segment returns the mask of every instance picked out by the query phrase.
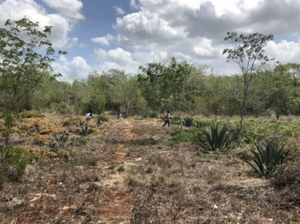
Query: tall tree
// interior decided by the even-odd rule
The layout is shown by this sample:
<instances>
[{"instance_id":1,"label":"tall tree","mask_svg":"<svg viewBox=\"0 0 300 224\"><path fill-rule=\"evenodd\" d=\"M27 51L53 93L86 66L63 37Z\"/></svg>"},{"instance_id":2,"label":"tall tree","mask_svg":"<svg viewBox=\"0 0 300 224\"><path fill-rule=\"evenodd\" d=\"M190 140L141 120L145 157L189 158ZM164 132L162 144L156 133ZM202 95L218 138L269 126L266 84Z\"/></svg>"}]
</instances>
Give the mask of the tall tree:
<instances>
[{"instance_id":1,"label":"tall tree","mask_svg":"<svg viewBox=\"0 0 300 224\"><path fill-rule=\"evenodd\" d=\"M51 69L51 64L55 58L55 51L51 43L47 38L51 34L52 26L45 26L43 31L40 31L38 22L33 22L25 18L16 21L8 20L4 23L7 28L0 28L0 86L1 92L5 98L2 106L6 107L7 109L14 110L18 109L22 110L18 104L35 88L41 83L42 77L46 75ZM66 52L59 51L58 54L66 54Z\"/></svg>"},{"instance_id":2,"label":"tall tree","mask_svg":"<svg viewBox=\"0 0 300 224\"><path fill-rule=\"evenodd\" d=\"M242 131L243 123L243 119L245 114L246 102L247 95L249 86L252 80L253 72L263 64L270 60L265 54L264 48L267 42L274 39L274 35L265 35L257 33L246 35L241 34L239 35L235 32L228 32L224 40L226 41L230 41L232 48L224 49L223 54L227 54L226 58L227 62L232 61L238 64L238 65L241 70L243 77L243 99L241 111L240 131Z\"/></svg>"},{"instance_id":3,"label":"tall tree","mask_svg":"<svg viewBox=\"0 0 300 224\"><path fill-rule=\"evenodd\" d=\"M179 64L173 56L169 65L167 66L160 63L149 63L147 67L142 67L138 68L143 72L139 76L139 81L143 84L145 92L144 93L147 100L152 108L157 110L161 107L167 108L177 112L180 117L180 111L186 106L185 89L187 82L189 76L194 67L186 62L180 62Z\"/></svg>"}]
</instances>

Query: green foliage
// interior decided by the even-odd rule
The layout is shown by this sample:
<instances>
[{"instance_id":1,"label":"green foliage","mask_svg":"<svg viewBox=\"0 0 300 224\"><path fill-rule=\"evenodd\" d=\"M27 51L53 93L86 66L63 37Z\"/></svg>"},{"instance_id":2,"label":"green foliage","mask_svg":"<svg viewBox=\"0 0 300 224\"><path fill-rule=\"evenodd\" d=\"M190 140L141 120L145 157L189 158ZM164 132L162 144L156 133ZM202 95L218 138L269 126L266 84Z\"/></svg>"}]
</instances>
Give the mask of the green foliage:
<instances>
[{"instance_id":1,"label":"green foliage","mask_svg":"<svg viewBox=\"0 0 300 224\"><path fill-rule=\"evenodd\" d=\"M241 34L239 35L235 32L227 32L227 37L225 37L224 41L230 41L233 47L234 48L230 48L224 49L223 54L227 54L226 58L227 62L232 61L238 64L238 65L241 70L243 77L243 98L241 112L240 131L242 131L244 114L245 114L246 104L246 100L248 92L249 87L254 74L253 71L257 68L257 64L260 63L260 66L264 64L270 60L265 54L264 48L267 42L274 39L274 35L268 35L268 36L261 34L257 33L249 34L248 36Z\"/></svg>"},{"instance_id":2,"label":"green foliage","mask_svg":"<svg viewBox=\"0 0 300 224\"><path fill-rule=\"evenodd\" d=\"M194 121L194 126L197 128L201 129L209 125L210 125L211 122L209 120L205 120L197 121L198 120Z\"/></svg>"},{"instance_id":3,"label":"green foliage","mask_svg":"<svg viewBox=\"0 0 300 224\"><path fill-rule=\"evenodd\" d=\"M158 113L156 112L151 112L150 114L150 118L157 118L158 117Z\"/></svg>"},{"instance_id":4,"label":"green foliage","mask_svg":"<svg viewBox=\"0 0 300 224\"><path fill-rule=\"evenodd\" d=\"M102 122L108 122L108 118L104 115L99 115L97 118L97 124L100 124Z\"/></svg>"},{"instance_id":5,"label":"green foliage","mask_svg":"<svg viewBox=\"0 0 300 224\"><path fill-rule=\"evenodd\" d=\"M194 123L194 118L190 117L185 117L183 121L183 125L186 127L192 127Z\"/></svg>"},{"instance_id":6,"label":"green foliage","mask_svg":"<svg viewBox=\"0 0 300 224\"><path fill-rule=\"evenodd\" d=\"M170 119L170 122L171 120L172 124L175 124L180 125L181 124L181 120L179 116L172 116ZM164 121L164 117L160 117L163 119Z\"/></svg>"},{"instance_id":7,"label":"green foliage","mask_svg":"<svg viewBox=\"0 0 300 224\"><path fill-rule=\"evenodd\" d=\"M4 127L1 127L0 125L0 131L2 136L4 137L5 141L5 146L8 146L8 143L10 135L13 131L11 128L12 128L14 124L14 120L19 118L19 113L12 111L7 110L2 108L0 111L0 118L3 118L4 120Z\"/></svg>"},{"instance_id":8,"label":"green foliage","mask_svg":"<svg viewBox=\"0 0 300 224\"><path fill-rule=\"evenodd\" d=\"M4 118L4 128L0 127L0 131L5 140L5 145L0 145L0 189L2 189L6 179L14 181L19 181L22 176L28 163L32 160L31 154L20 148L9 145L8 143L10 135L13 131L12 129L15 119L19 117L19 113L2 109L1 111L0 118Z\"/></svg>"},{"instance_id":9,"label":"green foliage","mask_svg":"<svg viewBox=\"0 0 300 224\"><path fill-rule=\"evenodd\" d=\"M21 148L17 147L15 147L8 145L10 146L0 146L0 189L2 189L5 182L5 180L14 181L19 181L24 173L26 166L30 163L33 158L32 155Z\"/></svg>"},{"instance_id":10,"label":"green foliage","mask_svg":"<svg viewBox=\"0 0 300 224\"><path fill-rule=\"evenodd\" d=\"M1 57L0 66L0 91L3 97L5 107L11 110L20 109L30 109L31 105L30 99L32 98L32 91L36 90L42 79L49 70L51 70L51 64L54 60L55 52L51 42L47 38L51 33L52 27L48 26L45 26L43 31L40 31L39 24L31 21L24 17L24 18L16 21L8 20L4 24L6 28L0 28L0 53ZM59 51L59 54L66 54L66 52ZM51 77L53 79L60 75L55 75ZM46 51L41 54L37 52L41 51Z\"/></svg>"},{"instance_id":11,"label":"green foliage","mask_svg":"<svg viewBox=\"0 0 300 224\"><path fill-rule=\"evenodd\" d=\"M215 151L219 150L220 151L224 151L227 147L229 144L229 139L230 133L227 133L227 127L225 124L221 129L220 131L219 127L219 125L218 123L210 126L210 129L208 129L204 130L205 140L199 138L201 145L209 149L211 151Z\"/></svg>"},{"instance_id":12,"label":"green foliage","mask_svg":"<svg viewBox=\"0 0 300 224\"><path fill-rule=\"evenodd\" d=\"M267 143L264 150L260 145L256 145L256 151L255 149L251 149L250 151L253 155L254 156L253 160L254 164L248 161L249 160L243 160L252 167L255 171L260 173L264 176L267 176L275 173L279 166L281 165L289 159L290 151L291 150L284 150L284 145L282 146L278 146L280 145L276 142L277 143L271 143L267 141Z\"/></svg>"},{"instance_id":13,"label":"green foliage","mask_svg":"<svg viewBox=\"0 0 300 224\"><path fill-rule=\"evenodd\" d=\"M85 137L92 133L93 132L92 129L90 129L87 125L83 125L81 128L81 129L78 130L79 134L83 137Z\"/></svg>"},{"instance_id":14,"label":"green foliage","mask_svg":"<svg viewBox=\"0 0 300 224\"><path fill-rule=\"evenodd\" d=\"M66 134L64 134L58 133L60 134L54 134L52 141L52 145L51 145L52 147L60 149L61 148L65 148L67 144L67 142L69 138L70 137Z\"/></svg>"},{"instance_id":15,"label":"green foliage","mask_svg":"<svg viewBox=\"0 0 300 224\"><path fill-rule=\"evenodd\" d=\"M55 134L54 137L55 141L59 142L60 143L66 143L69 137L68 135L60 134Z\"/></svg>"}]
</instances>

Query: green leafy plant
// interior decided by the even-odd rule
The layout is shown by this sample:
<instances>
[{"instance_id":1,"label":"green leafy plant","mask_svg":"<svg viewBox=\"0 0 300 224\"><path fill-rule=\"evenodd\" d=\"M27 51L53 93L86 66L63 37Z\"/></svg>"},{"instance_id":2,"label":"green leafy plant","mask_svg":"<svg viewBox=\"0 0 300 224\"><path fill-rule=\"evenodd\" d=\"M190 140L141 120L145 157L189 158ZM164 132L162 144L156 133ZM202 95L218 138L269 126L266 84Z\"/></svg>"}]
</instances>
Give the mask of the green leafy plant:
<instances>
[{"instance_id":1,"label":"green leafy plant","mask_svg":"<svg viewBox=\"0 0 300 224\"><path fill-rule=\"evenodd\" d=\"M290 158L288 158L290 154L290 150L284 150L284 144L283 146L279 146L278 142L272 143L271 143L267 141L267 143L264 150L260 145L254 144L256 145L256 149L251 149L250 151L253 155L254 156L253 160L254 164L247 160L243 160L252 167L255 171L260 173L264 176L267 176L275 173L278 167L288 160Z\"/></svg>"},{"instance_id":2,"label":"green leafy plant","mask_svg":"<svg viewBox=\"0 0 300 224\"><path fill-rule=\"evenodd\" d=\"M108 118L104 115L99 115L97 118L97 124L100 124L102 122L100 121L104 122L108 122Z\"/></svg>"},{"instance_id":3,"label":"green leafy plant","mask_svg":"<svg viewBox=\"0 0 300 224\"><path fill-rule=\"evenodd\" d=\"M1 111L0 118L4 118L4 127L0 127L0 131L2 136L4 137L5 143L4 145L0 145L0 189L2 189L4 185L6 179L11 180L18 181L22 176L28 163L30 162L32 158L30 153L27 152L21 148L12 146L8 144L10 136L13 132L12 128L14 123L14 120L19 117L19 113L2 109Z\"/></svg>"},{"instance_id":4,"label":"green leafy plant","mask_svg":"<svg viewBox=\"0 0 300 224\"><path fill-rule=\"evenodd\" d=\"M21 148L12 146L0 146L0 168L1 176L4 174L6 178L10 180L17 181L21 178L24 172L27 165L33 158L31 153L27 152Z\"/></svg>"},{"instance_id":5,"label":"green leafy plant","mask_svg":"<svg viewBox=\"0 0 300 224\"><path fill-rule=\"evenodd\" d=\"M12 128L14 124L15 119L18 119L19 117L19 113L17 112L7 110L3 109L1 109L0 112L0 118L3 118L4 120L4 127L1 127L0 125L0 131L2 136L4 137L5 141L5 146L8 146L8 143L10 135L13 131Z\"/></svg>"},{"instance_id":6,"label":"green leafy plant","mask_svg":"<svg viewBox=\"0 0 300 224\"><path fill-rule=\"evenodd\" d=\"M83 137L85 137L92 133L92 129L88 128L88 126L87 125L83 125L81 128L81 129L78 130L79 134Z\"/></svg>"},{"instance_id":7,"label":"green leafy plant","mask_svg":"<svg viewBox=\"0 0 300 224\"><path fill-rule=\"evenodd\" d=\"M190 117L185 117L183 121L183 125L186 127L192 127L194 122L194 118Z\"/></svg>"},{"instance_id":8,"label":"green leafy plant","mask_svg":"<svg viewBox=\"0 0 300 224\"><path fill-rule=\"evenodd\" d=\"M204 133L205 139L206 140L200 139L199 138L200 144L201 144L205 147L206 147L211 151L215 151L220 150L218 151L223 151L226 149L230 142L229 135L230 137L230 133L228 133L228 130L226 125L224 125L221 129L220 131L219 126L219 124L212 124L209 129L204 130L203 135Z\"/></svg>"}]
</instances>

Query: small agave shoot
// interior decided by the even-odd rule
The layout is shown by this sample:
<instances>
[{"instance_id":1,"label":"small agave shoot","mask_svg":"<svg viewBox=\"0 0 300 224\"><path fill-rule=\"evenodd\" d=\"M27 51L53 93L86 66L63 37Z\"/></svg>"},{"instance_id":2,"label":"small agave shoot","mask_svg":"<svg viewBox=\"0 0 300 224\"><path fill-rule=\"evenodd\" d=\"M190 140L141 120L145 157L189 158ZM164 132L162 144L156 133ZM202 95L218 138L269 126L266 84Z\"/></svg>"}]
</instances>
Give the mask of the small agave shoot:
<instances>
[{"instance_id":1,"label":"small agave shoot","mask_svg":"<svg viewBox=\"0 0 300 224\"><path fill-rule=\"evenodd\" d=\"M204 130L204 132L205 140L199 139L201 144L205 147L207 147L210 151L214 151L218 152L223 151L227 148L230 142L229 135L230 137L230 133L227 132L227 127L225 124L221 129L220 131L219 126L219 124L212 124L209 129Z\"/></svg>"},{"instance_id":2,"label":"small agave shoot","mask_svg":"<svg viewBox=\"0 0 300 224\"><path fill-rule=\"evenodd\" d=\"M283 146L279 146L278 142L272 143L271 143L267 141L267 145L266 143L265 149L259 145L256 144L256 149L257 150L253 149L250 150L254 157L253 160L254 164L248 161L249 160L243 160L248 164L257 172L263 175L264 176L268 176L275 173L278 167L284 163L289 160L290 150L284 150L284 144Z\"/></svg>"}]
</instances>

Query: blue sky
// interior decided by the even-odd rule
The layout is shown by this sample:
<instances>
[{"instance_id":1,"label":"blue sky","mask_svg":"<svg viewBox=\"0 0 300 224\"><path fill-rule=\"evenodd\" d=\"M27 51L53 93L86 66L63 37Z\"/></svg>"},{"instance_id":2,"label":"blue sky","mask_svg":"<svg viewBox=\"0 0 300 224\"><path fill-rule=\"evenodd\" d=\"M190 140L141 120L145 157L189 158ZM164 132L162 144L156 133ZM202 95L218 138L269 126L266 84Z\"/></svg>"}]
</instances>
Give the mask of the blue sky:
<instances>
[{"instance_id":1,"label":"blue sky","mask_svg":"<svg viewBox=\"0 0 300 224\"><path fill-rule=\"evenodd\" d=\"M94 71L103 72L113 69L119 69L133 75L138 74L138 67L147 65L147 63L156 62L168 63L173 56L179 61L187 60L198 66L205 65L211 67L216 74L227 75L239 73L238 66L233 63L226 63L225 57L222 53L223 49L230 47L229 43L224 42L224 38L229 30L244 34L256 32L267 35L272 33L276 38L265 47L267 55L283 63L295 62L299 64L300 54L300 28L299 24L300 18L300 0L294 0L143 0L0 0L0 27L3 27L5 20L10 19L16 20L25 16L33 21L39 21L41 26L53 25L53 32L50 38L56 50L66 50L68 55L57 58L53 66L55 72L61 72L64 76L64 80L83 79Z\"/></svg>"}]
</instances>

